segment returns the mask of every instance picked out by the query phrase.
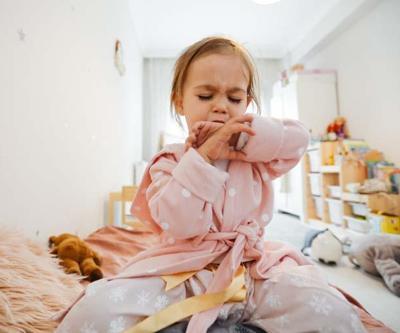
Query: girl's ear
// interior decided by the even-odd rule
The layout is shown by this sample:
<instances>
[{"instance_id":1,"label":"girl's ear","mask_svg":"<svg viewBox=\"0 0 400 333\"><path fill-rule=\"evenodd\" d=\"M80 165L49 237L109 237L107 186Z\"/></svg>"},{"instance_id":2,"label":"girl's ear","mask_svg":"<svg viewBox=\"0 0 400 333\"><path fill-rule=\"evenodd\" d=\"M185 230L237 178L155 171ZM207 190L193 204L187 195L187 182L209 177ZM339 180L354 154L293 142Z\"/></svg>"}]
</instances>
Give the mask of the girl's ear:
<instances>
[{"instance_id":1,"label":"girl's ear","mask_svg":"<svg viewBox=\"0 0 400 333\"><path fill-rule=\"evenodd\" d=\"M252 98L249 94L247 97L247 103L246 107L248 107L250 103L251 103L253 99Z\"/></svg>"},{"instance_id":2,"label":"girl's ear","mask_svg":"<svg viewBox=\"0 0 400 333\"><path fill-rule=\"evenodd\" d=\"M182 116L184 115L183 108L182 98L181 97L177 97L176 99L175 97L175 108L177 113Z\"/></svg>"}]
</instances>

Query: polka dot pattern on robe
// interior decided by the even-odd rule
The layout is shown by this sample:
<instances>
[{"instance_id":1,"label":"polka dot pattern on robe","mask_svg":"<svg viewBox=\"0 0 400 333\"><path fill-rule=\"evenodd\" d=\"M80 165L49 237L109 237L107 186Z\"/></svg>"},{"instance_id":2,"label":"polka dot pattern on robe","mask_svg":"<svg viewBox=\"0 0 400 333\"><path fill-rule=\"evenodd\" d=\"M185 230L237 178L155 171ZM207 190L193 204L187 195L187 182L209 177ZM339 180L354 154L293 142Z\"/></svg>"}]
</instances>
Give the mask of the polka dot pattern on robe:
<instances>
[{"instance_id":1,"label":"polka dot pattern on robe","mask_svg":"<svg viewBox=\"0 0 400 333\"><path fill-rule=\"evenodd\" d=\"M187 189L182 189L181 193L183 197L188 198L192 195L191 194Z\"/></svg>"},{"instance_id":2,"label":"polka dot pattern on robe","mask_svg":"<svg viewBox=\"0 0 400 333\"><path fill-rule=\"evenodd\" d=\"M269 220L269 215L265 213L266 214L261 215L263 216L261 217L263 222L268 222Z\"/></svg>"},{"instance_id":3,"label":"polka dot pattern on robe","mask_svg":"<svg viewBox=\"0 0 400 333\"><path fill-rule=\"evenodd\" d=\"M164 222L160 224L162 225L161 226L163 230L167 230L171 227L170 226L168 223Z\"/></svg>"},{"instance_id":4,"label":"polka dot pattern on robe","mask_svg":"<svg viewBox=\"0 0 400 333\"><path fill-rule=\"evenodd\" d=\"M263 172L265 173L262 173L262 177L263 181L268 181L270 178L268 173L267 172Z\"/></svg>"}]
</instances>

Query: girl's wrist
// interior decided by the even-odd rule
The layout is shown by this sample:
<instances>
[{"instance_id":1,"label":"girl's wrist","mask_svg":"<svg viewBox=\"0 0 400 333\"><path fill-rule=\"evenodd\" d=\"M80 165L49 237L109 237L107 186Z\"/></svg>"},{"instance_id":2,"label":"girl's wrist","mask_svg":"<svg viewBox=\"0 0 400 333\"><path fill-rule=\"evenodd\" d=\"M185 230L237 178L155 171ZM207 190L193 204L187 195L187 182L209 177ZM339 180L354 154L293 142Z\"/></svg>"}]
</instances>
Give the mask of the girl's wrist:
<instances>
[{"instance_id":1,"label":"girl's wrist","mask_svg":"<svg viewBox=\"0 0 400 333\"><path fill-rule=\"evenodd\" d=\"M195 150L197 150L197 151L202 157L206 162L212 165L213 163L213 162L208 156L206 152L205 153L201 147Z\"/></svg>"}]
</instances>

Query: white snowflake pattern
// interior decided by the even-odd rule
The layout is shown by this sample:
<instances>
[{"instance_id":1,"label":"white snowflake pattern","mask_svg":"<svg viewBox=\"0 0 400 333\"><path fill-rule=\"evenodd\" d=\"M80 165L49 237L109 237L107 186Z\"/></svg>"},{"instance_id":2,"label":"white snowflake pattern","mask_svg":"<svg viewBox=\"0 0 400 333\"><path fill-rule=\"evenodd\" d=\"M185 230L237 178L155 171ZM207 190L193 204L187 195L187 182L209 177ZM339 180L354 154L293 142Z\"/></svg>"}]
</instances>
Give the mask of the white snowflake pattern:
<instances>
[{"instance_id":1,"label":"white snowflake pattern","mask_svg":"<svg viewBox=\"0 0 400 333\"><path fill-rule=\"evenodd\" d=\"M126 319L125 319L121 316L111 321L109 327L108 333L119 333L123 332L126 328L127 324Z\"/></svg>"},{"instance_id":2,"label":"white snowflake pattern","mask_svg":"<svg viewBox=\"0 0 400 333\"><path fill-rule=\"evenodd\" d=\"M118 287L114 289L113 289L110 294L109 296L110 300L111 300L115 303L121 302L125 299L127 290L126 288Z\"/></svg>"},{"instance_id":3,"label":"white snowflake pattern","mask_svg":"<svg viewBox=\"0 0 400 333\"><path fill-rule=\"evenodd\" d=\"M93 295L97 294L97 293L101 288L102 284L99 279L99 281L97 282L93 282L87 286L86 290L85 291L85 295L89 297L93 296Z\"/></svg>"},{"instance_id":4,"label":"white snowflake pattern","mask_svg":"<svg viewBox=\"0 0 400 333\"><path fill-rule=\"evenodd\" d=\"M313 294L311 299L309 303L308 303L313 309L316 313L325 315L328 316L332 309L332 305L328 304L328 301L326 297L325 297L321 294Z\"/></svg>"},{"instance_id":5,"label":"white snowflake pattern","mask_svg":"<svg viewBox=\"0 0 400 333\"><path fill-rule=\"evenodd\" d=\"M283 315L279 317L278 316L277 320L280 327L280 328L284 328L288 325L289 321L287 315Z\"/></svg>"},{"instance_id":6,"label":"white snowflake pattern","mask_svg":"<svg viewBox=\"0 0 400 333\"><path fill-rule=\"evenodd\" d=\"M271 308L276 309L280 308L282 304L281 301L280 296L276 294L270 294L267 299L267 303Z\"/></svg>"},{"instance_id":7,"label":"white snowflake pattern","mask_svg":"<svg viewBox=\"0 0 400 333\"><path fill-rule=\"evenodd\" d=\"M303 287L307 285L307 281L305 277L300 276L296 275L291 275L290 278L290 282L294 284L295 286L299 287Z\"/></svg>"},{"instance_id":8,"label":"white snowflake pattern","mask_svg":"<svg viewBox=\"0 0 400 333\"><path fill-rule=\"evenodd\" d=\"M169 303L169 300L167 296L165 295L160 295L156 297L155 307L157 311L159 311L166 307Z\"/></svg>"},{"instance_id":9,"label":"white snowflake pattern","mask_svg":"<svg viewBox=\"0 0 400 333\"><path fill-rule=\"evenodd\" d=\"M98 332L94 327L94 323L90 323L90 324L87 322L85 322L80 330L80 333L98 333Z\"/></svg>"},{"instance_id":10,"label":"white snowflake pattern","mask_svg":"<svg viewBox=\"0 0 400 333\"><path fill-rule=\"evenodd\" d=\"M322 326L324 327L320 328L320 332L323 333L333 333L333 329L332 327Z\"/></svg>"},{"instance_id":11,"label":"white snowflake pattern","mask_svg":"<svg viewBox=\"0 0 400 333\"><path fill-rule=\"evenodd\" d=\"M137 304L140 305L144 305L148 303L149 303L150 299L150 292L148 292L144 290L141 290L137 295Z\"/></svg>"}]
</instances>

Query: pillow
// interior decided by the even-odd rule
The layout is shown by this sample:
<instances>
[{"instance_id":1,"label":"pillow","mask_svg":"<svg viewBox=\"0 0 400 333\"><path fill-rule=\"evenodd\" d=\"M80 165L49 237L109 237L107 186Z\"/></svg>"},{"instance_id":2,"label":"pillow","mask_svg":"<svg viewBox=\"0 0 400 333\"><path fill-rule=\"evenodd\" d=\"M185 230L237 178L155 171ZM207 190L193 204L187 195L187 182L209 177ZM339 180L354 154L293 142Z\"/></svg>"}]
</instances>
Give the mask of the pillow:
<instances>
[{"instance_id":1,"label":"pillow","mask_svg":"<svg viewBox=\"0 0 400 333\"><path fill-rule=\"evenodd\" d=\"M22 232L2 226L0 236L0 332L16 333L25 332L38 333L53 332L58 324L50 318L58 312L67 308L76 298L83 288L78 281L82 278L75 275L67 275L59 265L57 259L50 255L46 247L27 238Z\"/></svg>"}]
</instances>

